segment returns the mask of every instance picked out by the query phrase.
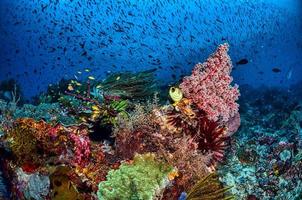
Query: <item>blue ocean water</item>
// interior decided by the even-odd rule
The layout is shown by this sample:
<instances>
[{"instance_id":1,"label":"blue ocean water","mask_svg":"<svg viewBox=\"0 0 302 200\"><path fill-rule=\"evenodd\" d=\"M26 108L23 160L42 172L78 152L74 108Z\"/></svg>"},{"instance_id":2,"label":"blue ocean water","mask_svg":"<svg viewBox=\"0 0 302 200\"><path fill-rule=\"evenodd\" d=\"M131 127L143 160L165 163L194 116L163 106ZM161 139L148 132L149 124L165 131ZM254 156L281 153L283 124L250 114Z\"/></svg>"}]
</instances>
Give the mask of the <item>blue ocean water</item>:
<instances>
[{"instance_id":1,"label":"blue ocean water","mask_svg":"<svg viewBox=\"0 0 302 200\"><path fill-rule=\"evenodd\" d=\"M224 184L233 186L230 192L238 199L278 199L295 200L302 199L302 133L302 18L302 0L115 0L0 0L0 138L4 135L7 119L28 117L48 122L55 118L66 119L68 125L73 124L71 119L65 116L66 110L61 108L54 100L48 101L42 94L53 94L51 87L54 85L63 86L57 90L76 91L67 82L71 80L82 86L88 81L103 80L110 75L129 71L133 73L149 70L153 72L161 94L168 93L168 88L179 83L184 76L190 75L195 64L205 61L220 44L227 43L231 46L229 52L233 65L232 75L234 83L238 84L241 94L239 101L241 118L241 127L231 140L231 144L226 155L227 159L217 171L221 174L220 181ZM9 199L10 186L0 169L0 198ZM8 102L18 102L19 110L11 118L7 118ZM52 102L51 109L36 104ZM7 149L0 139L0 149ZM106 128L98 127L101 131L106 132ZM117 81L123 76L114 77ZM183 191L182 199L187 197Z\"/></svg>"},{"instance_id":2,"label":"blue ocean water","mask_svg":"<svg viewBox=\"0 0 302 200\"><path fill-rule=\"evenodd\" d=\"M266 1L223 0L177 1L74 1L36 1L2 0L0 4L1 22L1 67L0 80L13 78L19 81L24 89L26 97L31 97L46 89L48 84L57 82L62 78L72 78L75 72L84 68L91 68L94 75L103 78L107 72L113 72L127 70L135 71L145 69L158 68L158 78L168 83L173 81L171 76L174 75L178 78L189 73L195 63L203 61L221 43L228 42L231 46L230 53L234 63L246 58L249 64L236 66L233 75L237 83L256 86L265 85L282 87L299 81L301 72L301 4L300 0ZM273 73L271 68L280 68L280 73ZM289 79L287 78L288 72L293 72Z\"/></svg>"}]
</instances>

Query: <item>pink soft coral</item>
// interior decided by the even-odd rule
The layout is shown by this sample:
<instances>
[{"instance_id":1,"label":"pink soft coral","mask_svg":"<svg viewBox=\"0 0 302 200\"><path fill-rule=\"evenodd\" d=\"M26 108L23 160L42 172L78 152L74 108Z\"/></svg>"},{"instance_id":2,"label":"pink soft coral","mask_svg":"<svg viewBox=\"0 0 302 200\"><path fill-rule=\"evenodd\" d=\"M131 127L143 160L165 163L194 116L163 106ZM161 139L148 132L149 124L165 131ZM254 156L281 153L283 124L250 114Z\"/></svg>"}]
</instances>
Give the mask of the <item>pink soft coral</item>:
<instances>
[{"instance_id":1,"label":"pink soft coral","mask_svg":"<svg viewBox=\"0 0 302 200\"><path fill-rule=\"evenodd\" d=\"M70 135L70 139L74 142L74 148L75 154L74 163L79 165L80 166L85 166L90 155L90 141L87 135L76 135L75 133L71 133Z\"/></svg>"},{"instance_id":2,"label":"pink soft coral","mask_svg":"<svg viewBox=\"0 0 302 200\"><path fill-rule=\"evenodd\" d=\"M238 108L239 106L236 102L239 96L239 91L237 85L231 87L232 78L230 74L232 67L231 59L227 53L229 46L228 44L224 44L219 46L215 53L208 58L206 62L197 64L194 68L191 75L184 78L180 86L185 96L193 101L197 105L199 109L205 111L209 119L215 121L221 120L222 122L226 122L238 112Z\"/></svg>"}]
</instances>

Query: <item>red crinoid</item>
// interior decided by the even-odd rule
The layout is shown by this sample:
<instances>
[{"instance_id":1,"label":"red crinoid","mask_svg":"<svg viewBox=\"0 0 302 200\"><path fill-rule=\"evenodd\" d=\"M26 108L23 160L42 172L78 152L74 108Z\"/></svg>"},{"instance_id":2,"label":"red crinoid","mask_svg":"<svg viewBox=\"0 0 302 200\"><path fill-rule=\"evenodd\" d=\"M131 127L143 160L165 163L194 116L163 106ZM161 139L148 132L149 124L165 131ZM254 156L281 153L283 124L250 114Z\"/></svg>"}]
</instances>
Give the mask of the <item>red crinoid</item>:
<instances>
[{"instance_id":1,"label":"red crinoid","mask_svg":"<svg viewBox=\"0 0 302 200\"><path fill-rule=\"evenodd\" d=\"M191 122L193 120L188 120L183 114L174 110L170 111L169 111L166 113L167 117L167 123L172 126L176 128L176 130L180 131L180 130L184 132L186 134L190 133L191 129L192 129Z\"/></svg>"},{"instance_id":2,"label":"red crinoid","mask_svg":"<svg viewBox=\"0 0 302 200\"><path fill-rule=\"evenodd\" d=\"M200 117L199 120L198 126L196 127L196 131L194 135L192 136L196 138L196 142L198 142L198 149L202 151L203 153L207 153L212 154L212 164L216 163L218 161L222 161L224 155L224 151L226 147L226 143L227 137L226 135L227 131L226 127L220 125L216 122L210 120L205 117Z\"/></svg>"},{"instance_id":3,"label":"red crinoid","mask_svg":"<svg viewBox=\"0 0 302 200\"><path fill-rule=\"evenodd\" d=\"M191 135L195 133L196 131L196 127L199 122L198 119L201 117L205 116L205 113L201 111L197 110L193 110L195 114L196 117L195 118L191 118L187 116L183 113L179 112L180 111L173 110L167 111L166 115L167 117L167 123L172 126L176 128L178 130L182 130L180 131L187 135Z\"/></svg>"}]
</instances>

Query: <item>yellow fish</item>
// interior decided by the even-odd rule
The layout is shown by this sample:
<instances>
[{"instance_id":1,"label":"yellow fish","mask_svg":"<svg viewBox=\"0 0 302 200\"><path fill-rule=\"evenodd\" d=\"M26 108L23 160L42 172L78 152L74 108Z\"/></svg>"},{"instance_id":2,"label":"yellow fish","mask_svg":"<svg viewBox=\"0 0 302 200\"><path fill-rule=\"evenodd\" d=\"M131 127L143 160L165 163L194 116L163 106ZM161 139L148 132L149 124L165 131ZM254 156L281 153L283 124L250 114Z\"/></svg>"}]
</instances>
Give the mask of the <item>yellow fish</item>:
<instances>
[{"instance_id":1,"label":"yellow fish","mask_svg":"<svg viewBox=\"0 0 302 200\"><path fill-rule=\"evenodd\" d=\"M101 85L97 85L96 88L99 89L101 88Z\"/></svg>"},{"instance_id":2,"label":"yellow fish","mask_svg":"<svg viewBox=\"0 0 302 200\"><path fill-rule=\"evenodd\" d=\"M118 80L120 79L120 76L119 76L115 79Z\"/></svg>"},{"instance_id":3,"label":"yellow fish","mask_svg":"<svg viewBox=\"0 0 302 200\"><path fill-rule=\"evenodd\" d=\"M76 72L79 74L82 74L82 72L80 71Z\"/></svg>"},{"instance_id":4,"label":"yellow fish","mask_svg":"<svg viewBox=\"0 0 302 200\"><path fill-rule=\"evenodd\" d=\"M171 181L175 179L175 177L178 177L179 175L177 171L174 170L168 174L168 178L170 182Z\"/></svg>"},{"instance_id":5,"label":"yellow fish","mask_svg":"<svg viewBox=\"0 0 302 200\"><path fill-rule=\"evenodd\" d=\"M92 108L92 110L97 111L101 110L100 109L99 106L93 105Z\"/></svg>"},{"instance_id":6,"label":"yellow fish","mask_svg":"<svg viewBox=\"0 0 302 200\"><path fill-rule=\"evenodd\" d=\"M95 79L93 76L89 76L88 79L92 80L96 80Z\"/></svg>"},{"instance_id":7,"label":"yellow fish","mask_svg":"<svg viewBox=\"0 0 302 200\"><path fill-rule=\"evenodd\" d=\"M70 91L73 91L74 89L72 85L70 84L69 84L67 89Z\"/></svg>"},{"instance_id":8,"label":"yellow fish","mask_svg":"<svg viewBox=\"0 0 302 200\"><path fill-rule=\"evenodd\" d=\"M86 68L85 71L86 72L90 72L90 69Z\"/></svg>"},{"instance_id":9,"label":"yellow fish","mask_svg":"<svg viewBox=\"0 0 302 200\"><path fill-rule=\"evenodd\" d=\"M82 86L82 84L76 81L75 84L78 86Z\"/></svg>"},{"instance_id":10,"label":"yellow fish","mask_svg":"<svg viewBox=\"0 0 302 200\"><path fill-rule=\"evenodd\" d=\"M182 91L178 88L174 87L171 87L169 90L169 94L172 100L176 103L182 100L183 96L183 95Z\"/></svg>"}]
</instances>

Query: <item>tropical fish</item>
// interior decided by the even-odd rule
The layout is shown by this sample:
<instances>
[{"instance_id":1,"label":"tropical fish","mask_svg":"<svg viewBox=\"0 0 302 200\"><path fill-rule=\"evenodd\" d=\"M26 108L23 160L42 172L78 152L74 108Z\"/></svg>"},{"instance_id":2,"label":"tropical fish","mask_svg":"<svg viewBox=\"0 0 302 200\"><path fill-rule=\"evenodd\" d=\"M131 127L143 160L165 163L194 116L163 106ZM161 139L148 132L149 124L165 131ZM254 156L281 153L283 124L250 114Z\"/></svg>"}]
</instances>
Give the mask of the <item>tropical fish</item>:
<instances>
[{"instance_id":1,"label":"tropical fish","mask_svg":"<svg viewBox=\"0 0 302 200\"><path fill-rule=\"evenodd\" d=\"M72 85L70 83L67 88L69 91L73 91L74 89Z\"/></svg>"},{"instance_id":2,"label":"tropical fish","mask_svg":"<svg viewBox=\"0 0 302 200\"><path fill-rule=\"evenodd\" d=\"M282 70L278 68L274 68L271 70L275 73L280 73L281 71Z\"/></svg>"},{"instance_id":3,"label":"tropical fish","mask_svg":"<svg viewBox=\"0 0 302 200\"><path fill-rule=\"evenodd\" d=\"M176 103L182 100L183 96L183 95L182 91L178 88L174 87L171 87L169 90L169 94L172 100Z\"/></svg>"},{"instance_id":4,"label":"tropical fish","mask_svg":"<svg viewBox=\"0 0 302 200\"><path fill-rule=\"evenodd\" d=\"M293 70L294 69L290 68L289 71L288 71L286 76L287 80L290 80L292 76Z\"/></svg>"},{"instance_id":5,"label":"tropical fish","mask_svg":"<svg viewBox=\"0 0 302 200\"><path fill-rule=\"evenodd\" d=\"M88 79L92 80L96 80L95 79L93 76L89 76Z\"/></svg>"},{"instance_id":6,"label":"tropical fish","mask_svg":"<svg viewBox=\"0 0 302 200\"><path fill-rule=\"evenodd\" d=\"M82 84L76 81L74 83L78 86L82 86Z\"/></svg>"},{"instance_id":7,"label":"tropical fish","mask_svg":"<svg viewBox=\"0 0 302 200\"><path fill-rule=\"evenodd\" d=\"M237 62L236 61L236 65L244 65L248 63L248 61L245 57L244 59L242 59Z\"/></svg>"}]
</instances>

